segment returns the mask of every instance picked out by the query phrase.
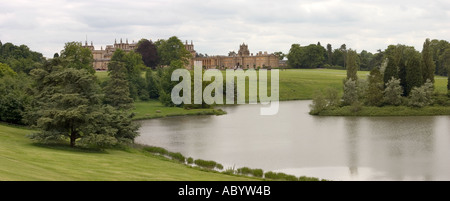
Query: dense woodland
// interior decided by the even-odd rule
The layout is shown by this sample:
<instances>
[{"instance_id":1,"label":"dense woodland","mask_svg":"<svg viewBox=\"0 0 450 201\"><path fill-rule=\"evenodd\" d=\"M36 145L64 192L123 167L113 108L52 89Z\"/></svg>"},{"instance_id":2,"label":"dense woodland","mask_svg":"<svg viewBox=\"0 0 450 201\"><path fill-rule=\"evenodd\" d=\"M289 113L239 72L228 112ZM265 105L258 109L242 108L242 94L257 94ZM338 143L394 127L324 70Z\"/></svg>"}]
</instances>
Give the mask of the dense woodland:
<instances>
[{"instance_id":1,"label":"dense woodland","mask_svg":"<svg viewBox=\"0 0 450 201\"><path fill-rule=\"evenodd\" d=\"M326 47L322 46L320 42L316 44L311 44L306 46L302 46L299 44L293 44L286 56L288 60L288 64L290 68L324 68L343 69L347 69L347 56L349 48L344 44L343 44L338 48L333 49L332 44L327 44ZM450 64L450 44L448 41L435 39L433 40L428 40L428 45L427 46L430 56L429 58L435 63L435 75L447 76L448 68ZM407 46L405 45L390 45L386 50L378 50L375 54L364 50L357 52L356 63L360 70L369 71L377 67L380 67L387 57L390 56L391 52L395 46Z\"/></svg>"}]
</instances>

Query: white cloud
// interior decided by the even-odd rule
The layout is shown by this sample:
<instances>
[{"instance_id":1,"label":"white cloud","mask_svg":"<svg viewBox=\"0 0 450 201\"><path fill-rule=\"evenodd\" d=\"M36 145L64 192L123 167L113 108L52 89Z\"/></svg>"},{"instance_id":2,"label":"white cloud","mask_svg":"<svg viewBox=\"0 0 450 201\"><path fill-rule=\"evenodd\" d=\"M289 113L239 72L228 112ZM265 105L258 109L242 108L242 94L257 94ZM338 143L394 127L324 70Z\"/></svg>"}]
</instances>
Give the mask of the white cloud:
<instances>
[{"instance_id":1,"label":"white cloud","mask_svg":"<svg viewBox=\"0 0 450 201\"><path fill-rule=\"evenodd\" d=\"M226 54L232 50L237 50L239 44L243 42L247 43L251 52L266 51L270 52L279 51L287 52L293 42L306 45L320 41L323 45L331 43L335 49L345 42L347 47L359 50L365 49L374 53L377 49L385 49L387 45L400 43L415 46L419 51L425 38L433 38L449 40L450 32L450 3L444 0L434 1L395 1L353 0L349 1L337 0L278 1L260 0L247 1L233 0L222 1L166 0L100 1L90 0L74 1L70 0L48 1L19 0L14 1L0 0L0 40L17 44L26 44L33 50L38 51L49 57L63 48L65 42L74 41L84 41L87 34L89 41L93 41L97 48L113 43L115 39L138 40L142 38L159 39L176 35L182 40L193 40L197 51L211 55Z\"/></svg>"}]
</instances>

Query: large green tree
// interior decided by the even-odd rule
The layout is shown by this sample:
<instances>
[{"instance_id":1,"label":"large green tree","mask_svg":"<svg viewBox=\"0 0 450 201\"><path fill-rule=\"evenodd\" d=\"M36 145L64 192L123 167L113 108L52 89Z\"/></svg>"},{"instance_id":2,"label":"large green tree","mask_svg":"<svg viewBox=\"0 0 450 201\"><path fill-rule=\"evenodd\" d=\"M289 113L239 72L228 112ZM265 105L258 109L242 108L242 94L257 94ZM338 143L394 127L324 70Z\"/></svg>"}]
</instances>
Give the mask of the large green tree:
<instances>
[{"instance_id":1,"label":"large green tree","mask_svg":"<svg viewBox=\"0 0 450 201\"><path fill-rule=\"evenodd\" d=\"M61 52L60 57L62 60L64 66L69 68L84 69L90 73L95 75L95 71L93 67L93 58L91 50L87 48L83 48L81 43L79 42L69 42L67 43L66 43L64 48Z\"/></svg>"},{"instance_id":2,"label":"large green tree","mask_svg":"<svg viewBox=\"0 0 450 201\"><path fill-rule=\"evenodd\" d=\"M380 106L383 102L383 88L384 90L383 78L379 69L375 68L370 71L370 74L368 78L368 89L366 95L366 102L368 105L375 106Z\"/></svg>"},{"instance_id":3,"label":"large green tree","mask_svg":"<svg viewBox=\"0 0 450 201\"><path fill-rule=\"evenodd\" d=\"M433 83L434 83L435 65L435 63L433 59L433 53L432 51L430 39L427 38L424 43L423 45L422 54L422 70L423 80L425 81L429 79Z\"/></svg>"},{"instance_id":4,"label":"large green tree","mask_svg":"<svg viewBox=\"0 0 450 201\"><path fill-rule=\"evenodd\" d=\"M422 64L421 59L421 54L417 51L412 48L409 48L405 50L406 78L406 84L405 91L404 95L409 95L410 91L415 87L420 87L424 83L421 64Z\"/></svg>"},{"instance_id":5,"label":"large green tree","mask_svg":"<svg viewBox=\"0 0 450 201\"><path fill-rule=\"evenodd\" d=\"M300 68L302 64L301 61L302 63L301 55L303 54L303 50L300 45L301 44L292 44L288 54L287 55L288 62L287 62L289 67L294 68Z\"/></svg>"},{"instance_id":6,"label":"large green tree","mask_svg":"<svg viewBox=\"0 0 450 201\"><path fill-rule=\"evenodd\" d=\"M322 46L314 44L311 44L307 46L303 47L298 44L293 44L287 56L288 60L288 65L293 68L315 68L320 67L324 64L326 51Z\"/></svg>"},{"instance_id":7,"label":"large green tree","mask_svg":"<svg viewBox=\"0 0 450 201\"><path fill-rule=\"evenodd\" d=\"M129 83L127 79L127 70L122 62L113 61L108 64L108 72L110 79L107 84L104 88L105 95L104 99L105 103L110 105L119 109L131 109L132 107L133 100L134 99L130 98Z\"/></svg>"},{"instance_id":8,"label":"large green tree","mask_svg":"<svg viewBox=\"0 0 450 201\"><path fill-rule=\"evenodd\" d=\"M125 68L126 80L128 81L129 87L130 97L135 100L142 96L149 96L145 86L145 80L142 76L143 69L145 69L145 66L143 62L140 54L132 51L126 52L120 49L117 49L112 56L110 63L117 62L113 64L121 63Z\"/></svg>"},{"instance_id":9,"label":"large green tree","mask_svg":"<svg viewBox=\"0 0 450 201\"><path fill-rule=\"evenodd\" d=\"M448 62L446 59L445 52L450 49L450 44L448 41L444 40L439 40L435 39L430 41L430 48L432 52L433 58L434 63L435 61L436 69L435 74L443 76L445 76L448 74L448 70L446 66Z\"/></svg>"},{"instance_id":10,"label":"large green tree","mask_svg":"<svg viewBox=\"0 0 450 201\"><path fill-rule=\"evenodd\" d=\"M347 52L347 79L351 79L355 81L358 80L357 73L359 67L357 63L357 58L358 56L355 50L353 50L349 49Z\"/></svg>"},{"instance_id":11,"label":"large green tree","mask_svg":"<svg viewBox=\"0 0 450 201\"><path fill-rule=\"evenodd\" d=\"M185 47L181 40L180 40L175 36L173 36L166 40L160 40L156 41L155 45L157 46L157 50L160 60L159 64L164 66L168 66L170 65L172 61L177 61L177 60L181 61L185 64L189 64L189 60L192 56L188 50L187 51Z\"/></svg>"},{"instance_id":12,"label":"large green tree","mask_svg":"<svg viewBox=\"0 0 450 201\"><path fill-rule=\"evenodd\" d=\"M27 89L30 87L30 83L29 76L23 73L17 74L10 68L5 64L0 64L0 121L17 124L24 124L23 119L24 113L31 103L32 97L26 93Z\"/></svg>"},{"instance_id":13,"label":"large green tree","mask_svg":"<svg viewBox=\"0 0 450 201\"><path fill-rule=\"evenodd\" d=\"M332 65L332 61L333 55L332 45L331 44L327 44L327 49L326 47L327 51L326 49L327 53L327 63L330 65Z\"/></svg>"},{"instance_id":14,"label":"large green tree","mask_svg":"<svg viewBox=\"0 0 450 201\"><path fill-rule=\"evenodd\" d=\"M41 65L45 60L42 54L31 50L25 45L17 46L11 43L6 43L2 45L0 41L0 63L4 63L11 67L16 73L23 72L28 74L32 69L36 68Z\"/></svg>"},{"instance_id":15,"label":"large green tree","mask_svg":"<svg viewBox=\"0 0 450 201\"><path fill-rule=\"evenodd\" d=\"M138 42L136 52L140 54L145 65L150 68L155 69L158 64L158 54L156 45L151 41L146 39L142 39Z\"/></svg>"},{"instance_id":16,"label":"large green tree","mask_svg":"<svg viewBox=\"0 0 450 201\"><path fill-rule=\"evenodd\" d=\"M119 143L125 143L132 142L137 135L138 125L132 122L132 116L129 112L117 109L111 106L103 104L102 99L103 95L95 75L91 74L85 67L82 62L75 64L70 64L66 59L73 61L73 58L81 58L81 55L72 55L71 58L56 58L47 62L41 67L30 71L34 81L33 87L31 92L35 98L31 105L31 109L27 111L27 122L40 130L31 136L31 138L39 141L48 142L56 141L61 142L69 141L72 147L79 143L88 146L102 147L115 145ZM62 52L69 52L66 49Z\"/></svg>"}]
</instances>

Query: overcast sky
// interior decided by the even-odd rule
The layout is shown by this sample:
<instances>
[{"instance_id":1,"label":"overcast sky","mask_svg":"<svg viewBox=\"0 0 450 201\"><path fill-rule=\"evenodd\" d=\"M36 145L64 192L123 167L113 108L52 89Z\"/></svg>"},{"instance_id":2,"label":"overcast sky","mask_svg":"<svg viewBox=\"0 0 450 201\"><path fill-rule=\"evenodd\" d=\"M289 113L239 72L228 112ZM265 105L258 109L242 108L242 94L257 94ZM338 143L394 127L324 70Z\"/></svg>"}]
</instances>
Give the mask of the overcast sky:
<instances>
[{"instance_id":1,"label":"overcast sky","mask_svg":"<svg viewBox=\"0 0 450 201\"><path fill-rule=\"evenodd\" d=\"M274 52L279 51L288 52L292 43L306 45L320 41L323 46L330 42L335 49L344 43L350 48L360 51L364 49L374 53L379 49L383 50L390 44L405 44L414 46L420 51L425 38L450 40L450 0L430 1L407 0L403 1L383 0L312 0L300 1L248 0L244 1L236 0L217 1L195 0L116 0L112 1L100 0L0 0L0 39L3 43L11 42L17 45L24 44L48 57L52 57L54 53L60 52L66 42L75 41L93 41L96 50L109 44L113 44L115 39L128 38L129 42L143 38L155 40L177 36L183 41L193 41L197 52L212 55L226 55L229 51L238 50L240 44L247 43L251 53L262 51Z\"/></svg>"}]
</instances>

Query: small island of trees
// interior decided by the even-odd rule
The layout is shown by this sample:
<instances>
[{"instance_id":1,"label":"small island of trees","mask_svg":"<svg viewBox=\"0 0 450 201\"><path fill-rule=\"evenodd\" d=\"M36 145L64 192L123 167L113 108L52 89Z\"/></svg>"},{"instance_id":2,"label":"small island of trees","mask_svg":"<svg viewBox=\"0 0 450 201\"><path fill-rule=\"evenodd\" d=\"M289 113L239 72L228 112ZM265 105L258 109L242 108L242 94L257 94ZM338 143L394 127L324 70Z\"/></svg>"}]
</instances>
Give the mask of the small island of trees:
<instances>
[{"instance_id":1,"label":"small island of trees","mask_svg":"<svg viewBox=\"0 0 450 201\"><path fill-rule=\"evenodd\" d=\"M357 76L358 64L358 55L355 50L350 49L346 51L346 64L347 76L344 81L342 97L340 97L338 91L332 88L317 92L313 99L310 114L317 115L361 115L365 116L380 115L386 116L393 115L408 115L408 112L404 113L398 111L407 108L413 109L413 114L422 115L433 115L435 110L439 110L439 107L433 109L422 113L417 109L432 105L437 106L449 106L450 102L448 98L445 94L434 93L435 72L446 74L450 64L450 47L449 42L425 39L422 52L417 51L414 47L403 45L390 45L383 53L383 59L380 65L373 68L366 79L362 79ZM362 113L360 112L365 108L372 109ZM440 45L442 49L435 50L437 45ZM399 108L394 108L391 106L399 106ZM375 114L381 111L381 114ZM449 86L446 87L450 90Z\"/></svg>"}]
</instances>

